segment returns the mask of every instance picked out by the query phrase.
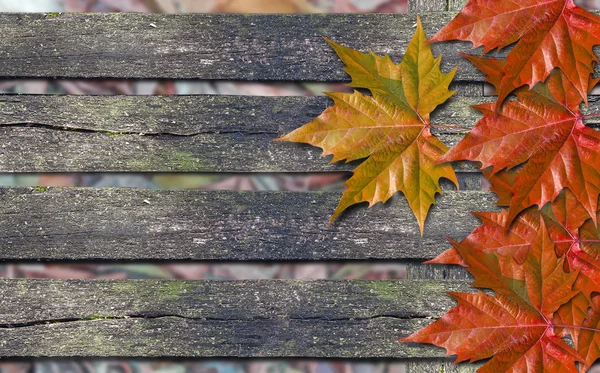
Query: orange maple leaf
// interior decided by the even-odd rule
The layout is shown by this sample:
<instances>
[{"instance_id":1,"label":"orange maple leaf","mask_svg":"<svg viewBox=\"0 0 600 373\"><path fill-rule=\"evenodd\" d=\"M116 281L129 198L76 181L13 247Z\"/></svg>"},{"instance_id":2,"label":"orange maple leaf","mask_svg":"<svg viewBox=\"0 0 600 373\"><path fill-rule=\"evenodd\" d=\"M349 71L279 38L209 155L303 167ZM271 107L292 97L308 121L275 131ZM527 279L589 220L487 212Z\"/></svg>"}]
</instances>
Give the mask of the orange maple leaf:
<instances>
[{"instance_id":1,"label":"orange maple leaf","mask_svg":"<svg viewBox=\"0 0 600 373\"><path fill-rule=\"evenodd\" d=\"M422 235L425 219L437 193L441 193L439 178L446 178L459 185L451 165L435 163L447 150L446 146L431 134L430 113L454 94L448 87L456 71L445 74L440 71L441 56L434 58L430 46L424 43L426 37L419 18L416 31L401 64L394 64L388 56L381 57L372 52L365 54L330 41L329 43L346 65L345 71L353 78L350 86L370 89L372 96L367 96L356 91L352 94L340 93L328 93L335 103L314 120L277 140L308 143L323 148L323 155L333 155L332 163L343 160L348 162L366 158L354 171L353 176L345 183L346 189L332 217L331 222L350 205L368 201L371 206L379 202L385 202L398 191L403 192L417 219Z\"/></svg>"}]
</instances>

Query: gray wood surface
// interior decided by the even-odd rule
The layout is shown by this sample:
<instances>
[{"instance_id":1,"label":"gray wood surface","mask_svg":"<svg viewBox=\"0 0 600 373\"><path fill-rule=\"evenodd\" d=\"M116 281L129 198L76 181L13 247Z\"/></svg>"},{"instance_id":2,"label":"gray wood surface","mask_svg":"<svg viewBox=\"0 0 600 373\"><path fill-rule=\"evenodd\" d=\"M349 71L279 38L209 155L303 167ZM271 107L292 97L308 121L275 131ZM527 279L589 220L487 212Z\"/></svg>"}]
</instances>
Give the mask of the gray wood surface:
<instances>
[{"instance_id":1,"label":"gray wood surface","mask_svg":"<svg viewBox=\"0 0 600 373\"><path fill-rule=\"evenodd\" d=\"M321 149L306 145L272 141L315 118L333 102L327 97L295 97L197 96L0 96L0 136L4 139L0 156L0 172L109 172L122 171L269 172L314 172L351 170L356 164L329 164L328 158L321 157ZM468 106L491 99L459 96L453 99L435 112L432 120L436 123L471 128L480 116ZM450 147L463 137L466 130L433 128L435 134ZM475 171L474 165L458 164L456 170Z\"/></svg>"},{"instance_id":2,"label":"gray wood surface","mask_svg":"<svg viewBox=\"0 0 600 373\"><path fill-rule=\"evenodd\" d=\"M453 364L451 360L417 360L408 362L407 367L407 373L474 373L481 367L482 363L467 363Z\"/></svg>"},{"instance_id":3,"label":"gray wood surface","mask_svg":"<svg viewBox=\"0 0 600 373\"><path fill-rule=\"evenodd\" d=\"M280 280L248 281L60 280L2 279L0 285L0 353L7 357L30 357L34 356L69 357L96 356L111 357L211 357L216 356L261 357L384 358L443 357L443 349L419 344L398 343L398 339L430 323L455 304L444 292L467 289L463 282L359 281L314 281Z\"/></svg>"},{"instance_id":4,"label":"gray wood surface","mask_svg":"<svg viewBox=\"0 0 600 373\"><path fill-rule=\"evenodd\" d=\"M494 210L496 197L491 192L475 191L446 191L439 197L428 218L424 236L420 237L418 225L404 198L399 196L385 205L379 204L370 209L360 205L347 211L329 227L329 220L341 194L312 192L253 192L185 190L179 191L166 191L131 189L81 188L0 188L0 260L76 260L89 259L128 260L374 260L431 259L449 247L445 237L461 239L470 233L480 222L468 212Z\"/></svg>"},{"instance_id":5,"label":"gray wood surface","mask_svg":"<svg viewBox=\"0 0 600 373\"><path fill-rule=\"evenodd\" d=\"M342 64L322 39L323 35L359 50L390 54L395 61L400 60L411 37L415 22L415 14L253 15L221 15L193 14L179 15L112 13L88 14L76 13L72 14L0 14L3 36L0 42L0 60L4 77L145 78L316 81L347 81ZM444 53L443 69L447 71L458 65L457 80L483 81L484 76L457 53L473 51L470 44L462 41L434 44L434 54ZM455 13L438 12L422 15L427 35L432 35L451 20Z\"/></svg>"},{"instance_id":6,"label":"gray wood surface","mask_svg":"<svg viewBox=\"0 0 600 373\"><path fill-rule=\"evenodd\" d=\"M463 281L239 281L235 282L0 280L0 355L8 357L166 356L179 357L323 357L384 358L443 357L443 350L425 346L396 343L396 339L426 325L453 305L444 292L466 289ZM485 192L446 192L431 215L428 235L421 239L402 197L386 208L354 209L331 228L326 222L340 195L328 193L275 193L19 188L4 188L0 190L0 259L45 260L109 259L284 260L429 258L448 247L441 235L465 236L477 223L466 211L493 209L493 195ZM346 81L341 65L319 37L323 34L357 48L389 52L399 60L409 38L405 31L414 21L414 16L365 15L349 16L272 16L166 15L2 14L0 24L7 25L0 49L4 77L142 78ZM13 96L0 99L0 132L7 139L0 155L0 171L195 171L214 172L263 171L286 172L348 170L349 166L325 166L316 151L302 145L280 150L271 140L313 118L329 103L325 98L139 97L43 97ZM460 80L482 81L482 76L456 55L457 42L434 47L448 55L444 66L460 65ZM474 118L463 101L447 105L441 120L446 124L462 124ZM448 21L451 15L424 15L429 32ZM449 146L460 140L461 132L447 131L438 134ZM369 220L369 231L360 231L360 223Z\"/></svg>"}]
</instances>

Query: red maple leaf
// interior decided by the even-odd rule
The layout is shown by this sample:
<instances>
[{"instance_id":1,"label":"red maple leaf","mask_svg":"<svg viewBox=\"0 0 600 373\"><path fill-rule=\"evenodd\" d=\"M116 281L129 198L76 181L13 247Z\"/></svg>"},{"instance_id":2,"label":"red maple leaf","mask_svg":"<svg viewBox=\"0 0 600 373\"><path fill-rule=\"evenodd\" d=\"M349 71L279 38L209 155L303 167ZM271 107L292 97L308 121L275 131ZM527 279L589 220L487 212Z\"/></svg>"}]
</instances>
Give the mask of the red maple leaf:
<instances>
[{"instance_id":1,"label":"red maple leaf","mask_svg":"<svg viewBox=\"0 0 600 373\"><path fill-rule=\"evenodd\" d=\"M536 86L532 91L520 90L515 91L519 100L506 102L497 114L494 110L494 104L485 104L474 107L485 115L466 136L439 161L467 160L480 162L482 168L495 186L493 190L500 191L500 202L505 204L509 198L509 221L513 220L520 212L533 205L542 206L554 200L564 188L568 188L587 211L595 222L600 190L600 134L584 125L579 106L582 100L562 73L556 71L548 80L548 84ZM470 61L488 73L488 81L497 86L504 61L471 57ZM511 175L504 172L525 164L522 168Z\"/></svg>"},{"instance_id":2,"label":"red maple leaf","mask_svg":"<svg viewBox=\"0 0 600 373\"><path fill-rule=\"evenodd\" d=\"M541 221L536 237L527 254L520 270L516 270L517 263L503 269L499 266L485 267L484 263L494 263L489 254L482 251L470 251L472 255L464 257L476 279L475 285L495 289L496 297L480 292L476 294L462 293L450 293L459 304L441 318L425 328L402 340L406 342L430 343L447 349L448 353L457 355L457 362L468 360L473 361L490 358L478 372L482 373L515 372L577 372L576 362L584 359L555 333L554 313L578 293L572 287L578 275L577 271L569 273L563 270L564 259L557 256L545 224ZM520 278L510 279L513 274Z\"/></svg>"},{"instance_id":3,"label":"red maple leaf","mask_svg":"<svg viewBox=\"0 0 600 373\"><path fill-rule=\"evenodd\" d=\"M508 296L519 296L525 300L524 281L527 270L518 264L524 263L529 252L539 237L538 232L545 226L554 246L548 245L546 250L556 253L558 257L563 257L563 270L572 273L579 273L571 289L581 292L557 310L554 323L569 326L557 333L565 331L570 334L578 350L586 360L581 368L584 373L599 356L600 352L597 348L591 348L586 341L591 341L596 346L600 346L600 337L590 333L590 328L595 330L600 328L599 318L591 328L588 311L600 318L600 308L596 293L600 288L600 228L594 225L587 212L569 191L564 191L553 203L546 206L540 211L533 208L528 209L516 219L508 230L507 211L475 214L484 222L460 243L453 242L453 247L428 263L465 265L476 280L472 285L481 288L492 288L498 293ZM587 330L586 334L580 335L583 330ZM543 225L539 224L542 217Z\"/></svg>"},{"instance_id":4,"label":"red maple leaf","mask_svg":"<svg viewBox=\"0 0 600 373\"><path fill-rule=\"evenodd\" d=\"M517 88L526 85L533 87L536 83L545 81L554 68L559 68L573 85L582 99L586 100L589 84L589 77L593 71L593 67L597 59L591 48L600 43L600 19L593 14L575 5L573 0L470 0L459 14L447 25L429 40L431 41L460 40L473 42L475 48L483 45L484 54L493 49L501 49L511 44L516 43L513 49L508 53L499 83L497 107L501 105L509 94Z\"/></svg>"}]
</instances>

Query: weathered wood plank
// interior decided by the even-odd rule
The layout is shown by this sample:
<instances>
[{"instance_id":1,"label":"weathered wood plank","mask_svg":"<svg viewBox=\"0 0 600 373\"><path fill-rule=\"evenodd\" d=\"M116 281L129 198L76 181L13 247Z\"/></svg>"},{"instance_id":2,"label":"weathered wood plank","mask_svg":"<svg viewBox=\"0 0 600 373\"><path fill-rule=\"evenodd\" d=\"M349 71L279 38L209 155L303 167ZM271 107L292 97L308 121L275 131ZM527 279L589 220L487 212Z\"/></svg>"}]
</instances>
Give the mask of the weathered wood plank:
<instances>
[{"instance_id":1,"label":"weathered wood plank","mask_svg":"<svg viewBox=\"0 0 600 373\"><path fill-rule=\"evenodd\" d=\"M29 357L33 356L68 357L96 356L111 357L150 357L159 356L182 357L202 357L225 356L248 357L405 358L416 357L443 357L443 350L426 345L398 343L398 339L430 323L455 303L443 292L468 289L463 282L357 281L162 281L39 280L0 280L0 355L7 357Z\"/></svg>"},{"instance_id":2,"label":"weathered wood plank","mask_svg":"<svg viewBox=\"0 0 600 373\"><path fill-rule=\"evenodd\" d=\"M328 97L183 96L6 96L0 96L0 135L4 139L0 145L0 172L108 172L131 171L159 172L180 171L209 172L318 172L351 170L356 165L342 163L330 164L322 157L320 149L304 144L277 142L272 141L311 120L333 103ZM455 96L432 114L433 123L462 127L466 130L447 129L435 127L431 130L449 146L456 144L481 116L469 106L493 101L493 97L477 97ZM600 113L599 96L591 96L589 113ZM458 163L455 168L459 171L478 171L474 164ZM598 126L599 118L591 118L586 121L593 126Z\"/></svg>"},{"instance_id":3,"label":"weathered wood plank","mask_svg":"<svg viewBox=\"0 0 600 373\"><path fill-rule=\"evenodd\" d=\"M439 12L450 11L454 12L462 10L467 0L408 0L408 9L409 13Z\"/></svg>"},{"instance_id":4,"label":"weathered wood plank","mask_svg":"<svg viewBox=\"0 0 600 373\"><path fill-rule=\"evenodd\" d=\"M461 239L470 233L480 222L468 212L494 210L495 197L492 193L480 191L444 192L430 212L424 236L420 237L418 226L404 198L399 196L385 206L378 204L371 209L361 206L348 210L330 227L329 219L339 200L339 193L198 191L192 190L166 191L130 189L60 188L0 188L0 260L87 260L91 259L124 260L357 260L375 259L388 260L432 258L448 248L446 236Z\"/></svg>"},{"instance_id":5,"label":"weathered wood plank","mask_svg":"<svg viewBox=\"0 0 600 373\"><path fill-rule=\"evenodd\" d=\"M136 14L114 13L92 14L5 14L0 17L0 25L5 25L0 46L0 62L4 67L1 76L28 77L130 78L213 79L248 80L298 80L339 81L347 79L340 62L323 40L322 35L364 50L373 49L379 52L389 52L398 61L411 37L415 15L209 15L205 14L183 15ZM456 44L436 48L447 51L445 68L460 62L465 66L460 75L462 79L483 78L456 53ZM451 19L452 14L437 14L425 17L429 34Z\"/></svg>"},{"instance_id":6,"label":"weathered wood plank","mask_svg":"<svg viewBox=\"0 0 600 373\"><path fill-rule=\"evenodd\" d=\"M131 78L205 79L315 81L347 81L342 64L322 39L322 35L363 51L372 49L378 53L390 53L394 61L399 61L411 37L415 22L415 14L387 14L235 15L195 14L175 15L127 13L102 13L92 14L71 13L67 14L0 14L3 36L0 42L0 60L3 77ZM483 81L483 75L457 53L471 51L470 43L448 42L434 45L434 53L444 55L443 70L458 66L457 79ZM455 13L438 12L422 15L427 34L431 35L451 20Z\"/></svg>"},{"instance_id":7,"label":"weathered wood plank","mask_svg":"<svg viewBox=\"0 0 600 373\"><path fill-rule=\"evenodd\" d=\"M3 139L0 155L0 172L108 172L131 171L260 172L305 172L348 171L356 165L342 163L330 164L322 157L320 149L307 145L272 141L312 120L333 102L327 97L190 96L24 96L0 96L0 135ZM435 123L469 127L474 125L480 115L468 106L492 99L458 96L435 112L433 119ZM464 131L433 128L438 137L450 146L458 142L464 135ZM477 171L473 165L459 164L457 171Z\"/></svg>"}]
</instances>

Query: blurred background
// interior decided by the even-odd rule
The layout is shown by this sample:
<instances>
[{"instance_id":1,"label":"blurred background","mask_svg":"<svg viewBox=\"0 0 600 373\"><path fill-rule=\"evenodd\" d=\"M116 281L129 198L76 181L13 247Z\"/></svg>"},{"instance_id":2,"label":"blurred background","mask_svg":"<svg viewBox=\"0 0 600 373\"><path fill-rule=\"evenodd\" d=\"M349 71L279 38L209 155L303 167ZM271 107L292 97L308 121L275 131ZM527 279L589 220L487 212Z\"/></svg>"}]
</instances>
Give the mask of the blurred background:
<instances>
[{"instance_id":1,"label":"blurred background","mask_svg":"<svg viewBox=\"0 0 600 373\"><path fill-rule=\"evenodd\" d=\"M287 278L314 279L401 279L405 277L404 265L388 263L340 263L224 264L195 263L153 264L113 263L105 264L55 264L25 263L21 264L0 264L0 278L94 278L117 279L133 278L180 279L264 279ZM206 12L223 13L308 13L319 12L336 13L369 12L401 13L407 11L407 0L0 0L0 12L147 12L170 13ZM170 189L179 188L225 190L341 190L347 174L239 174L235 175L209 174L0 174L0 186L77 186ZM405 373L405 364L380 362L369 363L293 360L260 361L254 360L190 361L50 360L0 363L0 373L57 373L62 372L85 373L309 373ZM324 91L338 91L347 89L341 84L333 85L309 83L279 83L267 84L214 81L159 81L23 80L1 80L0 93L137 95L174 94L279 95L319 95ZM579 4L589 9L600 8L600 0L581 0Z\"/></svg>"}]
</instances>

